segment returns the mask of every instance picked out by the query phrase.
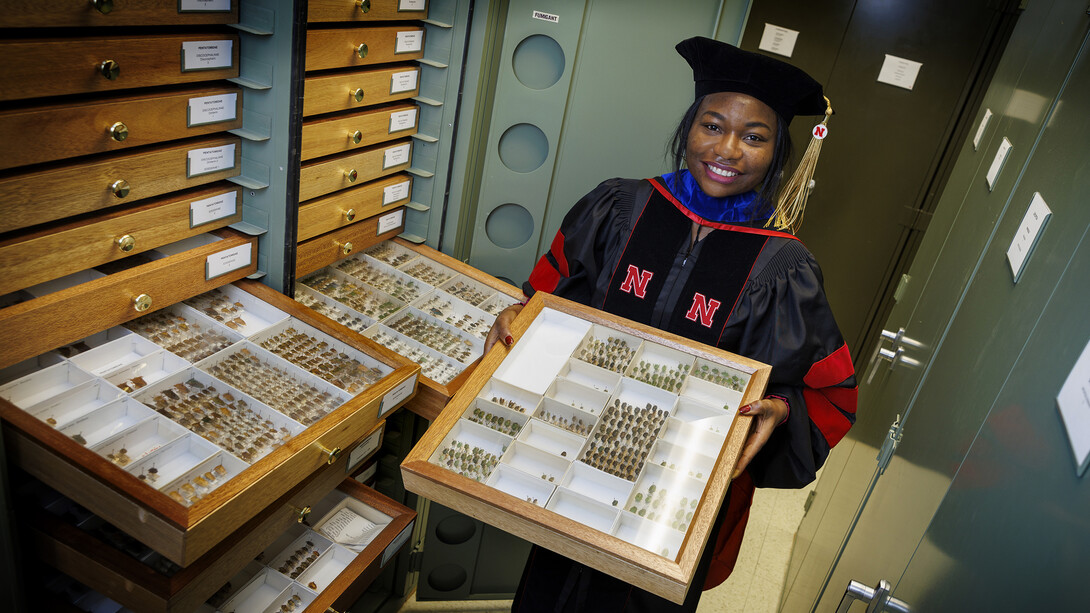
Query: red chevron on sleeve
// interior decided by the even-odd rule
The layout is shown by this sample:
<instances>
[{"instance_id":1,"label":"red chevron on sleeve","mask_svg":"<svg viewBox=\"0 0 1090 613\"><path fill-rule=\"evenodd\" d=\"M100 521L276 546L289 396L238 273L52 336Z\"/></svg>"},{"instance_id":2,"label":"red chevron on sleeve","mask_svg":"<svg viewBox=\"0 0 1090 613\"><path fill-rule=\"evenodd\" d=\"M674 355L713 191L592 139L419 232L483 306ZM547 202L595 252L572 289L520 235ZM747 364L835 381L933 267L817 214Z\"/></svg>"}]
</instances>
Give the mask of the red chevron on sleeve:
<instances>
[{"instance_id":1,"label":"red chevron on sleeve","mask_svg":"<svg viewBox=\"0 0 1090 613\"><path fill-rule=\"evenodd\" d=\"M562 231L558 230L550 247L550 251L558 265L558 269L560 274L565 277L570 276L569 266L564 253L564 244L565 238Z\"/></svg>"},{"instance_id":2,"label":"red chevron on sleeve","mask_svg":"<svg viewBox=\"0 0 1090 613\"><path fill-rule=\"evenodd\" d=\"M843 386L855 373L846 343L836 351L812 366L803 381L806 386L803 393L809 415L825 437L831 447L840 441L854 422L853 416L857 408L858 387L853 384L851 388Z\"/></svg>"},{"instance_id":3,"label":"red chevron on sleeve","mask_svg":"<svg viewBox=\"0 0 1090 613\"><path fill-rule=\"evenodd\" d=\"M569 270L567 261L564 255L564 237L562 232L558 231L553 241L549 251L543 254L529 276L528 281L535 290L550 293L554 292L561 278L569 276ZM550 260L550 256L556 261L556 265Z\"/></svg>"}]
</instances>

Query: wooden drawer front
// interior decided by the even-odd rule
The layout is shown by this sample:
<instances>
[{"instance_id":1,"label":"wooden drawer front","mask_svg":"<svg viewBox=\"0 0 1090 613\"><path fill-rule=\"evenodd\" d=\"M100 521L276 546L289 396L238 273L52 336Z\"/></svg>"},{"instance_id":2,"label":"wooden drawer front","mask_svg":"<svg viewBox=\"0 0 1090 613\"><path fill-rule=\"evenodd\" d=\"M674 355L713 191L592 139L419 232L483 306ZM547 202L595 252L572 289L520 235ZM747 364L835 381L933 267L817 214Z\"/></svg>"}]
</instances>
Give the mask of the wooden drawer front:
<instances>
[{"instance_id":1,"label":"wooden drawer front","mask_svg":"<svg viewBox=\"0 0 1090 613\"><path fill-rule=\"evenodd\" d=\"M402 141L370 147L359 152L333 159L314 162L302 166L300 170L300 200L304 201L409 168L411 161L411 138Z\"/></svg>"},{"instance_id":2,"label":"wooden drawer front","mask_svg":"<svg viewBox=\"0 0 1090 613\"><path fill-rule=\"evenodd\" d=\"M399 208L350 225L330 233L299 243L296 252L296 276L300 277L331 264L351 254L399 234L404 227L405 212L403 206ZM380 228L385 230L389 225L393 227L381 233ZM391 225L396 221L396 226Z\"/></svg>"},{"instance_id":3,"label":"wooden drawer front","mask_svg":"<svg viewBox=\"0 0 1090 613\"><path fill-rule=\"evenodd\" d=\"M11 100L78 93L101 92L132 88L207 81L236 77L239 73L238 50L238 36L220 33L96 38L75 38L52 40L14 40L0 43L0 55L6 59L0 66L0 100ZM182 71L181 51L184 43L231 40L230 67Z\"/></svg>"},{"instance_id":4,"label":"wooden drawer front","mask_svg":"<svg viewBox=\"0 0 1090 613\"><path fill-rule=\"evenodd\" d=\"M417 65L406 64L379 69L357 71L352 73L315 77L309 77L305 80L304 97L304 115L307 116L331 112L348 110L410 98L418 94L420 69Z\"/></svg>"},{"instance_id":5,"label":"wooden drawer front","mask_svg":"<svg viewBox=\"0 0 1090 613\"><path fill-rule=\"evenodd\" d=\"M240 173L241 157L241 138L233 136L220 136L190 140L184 143L152 147L136 153L110 154L77 164L60 164L48 169L9 174L0 178L0 233L140 200L236 176ZM187 164L191 153L221 149L233 156L233 166L219 171L187 177Z\"/></svg>"},{"instance_id":6,"label":"wooden drawer front","mask_svg":"<svg viewBox=\"0 0 1090 613\"><path fill-rule=\"evenodd\" d=\"M256 272L257 238L226 230L220 230L223 240L38 298L0 310L0 337L7 341L0 345L0 367L16 363L62 345L74 342L101 330L123 323L144 314L134 309L134 298L146 294L152 298L151 310L167 306ZM245 245L250 245L250 265L212 279L206 278L206 263L210 257Z\"/></svg>"},{"instance_id":7,"label":"wooden drawer front","mask_svg":"<svg viewBox=\"0 0 1090 613\"><path fill-rule=\"evenodd\" d=\"M307 32L306 71L360 66L410 60L417 60L423 57L424 30L421 26L401 26L369 27L329 30L311 30Z\"/></svg>"},{"instance_id":8,"label":"wooden drawer front","mask_svg":"<svg viewBox=\"0 0 1090 613\"><path fill-rule=\"evenodd\" d=\"M300 206L298 216L298 241L304 241L319 235L379 214L387 207L406 204L411 197L412 176L405 174L399 174L394 176L374 181L361 186L336 192L332 195L310 201Z\"/></svg>"},{"instance_id":9,"label":"wooden drawer front","mask_svg":"<svg viewBox=\"0 0 1090 613\"><path fill-rule=\"evenodd\" d=\"M302 161L366 147L378 143L416 134L419 116L419 108L413 104L399 104L394 106L325 119L307 121L302 128Z\"/></svg>"},{"instance_id":10,"label":"wooden drawer front","mask_svg":"<svg viewBox=\"0 0 1090 613\"><path fill-rule=\"evenodd\" d=\"M228 182L217 186L186 194L150 201L137 207L67 224L57 228L47 228L31 234L0 242L0 269L9 273L0 278L0 295L151 249L242 220L241 188ZM210 216L219 216L215 220L195 227L191 226L191 215L194 205L198 211L196 220L201 222L200 211L216 210Z\"/></svg>"},{"instance_id":11,"label":"wooden drawer front","mask_svg":"<svg viewBox=\"0 0 1090 613\"><path fill-rule=\"evenodd\" d=\"M307 22L338 22L361 21L397 20L423 19L427 18L427 0L309 0Z\"/></svg>"},{"instance_id":12,"label":"wooden drawer front","mask_svg":"<svg viewBox=\"0 0 1090 613\"><path fill-rule=\"evenodd\" d=\"M127 97L71 106L53 106L0 112L0 141L8 143L29 143L25 146L0 148L0 169L61 159L81 155L113 151L238 128L242 126L242 88L232 86L190 90L186 92ZM188 127L188 120L191 101L196 104L203 98L235 95L234 119Z\"/></svg>"},{"instance_id":13,"label":"wooden drawer front","mask_svg":"<svg viewBox=\"0 0 1090 613\"><path fill-rule=\"evenodd\" d=\"M159 0L111 0L107 2L99 2L72 0L36 0L30 3L17 0L0 0L0 27L65 27L138 25L142 26L159 25L228 24L238 22L238 0L230 0L230 10L225 12L179 12L179 2Z\"/></svg>"}]
</instances>

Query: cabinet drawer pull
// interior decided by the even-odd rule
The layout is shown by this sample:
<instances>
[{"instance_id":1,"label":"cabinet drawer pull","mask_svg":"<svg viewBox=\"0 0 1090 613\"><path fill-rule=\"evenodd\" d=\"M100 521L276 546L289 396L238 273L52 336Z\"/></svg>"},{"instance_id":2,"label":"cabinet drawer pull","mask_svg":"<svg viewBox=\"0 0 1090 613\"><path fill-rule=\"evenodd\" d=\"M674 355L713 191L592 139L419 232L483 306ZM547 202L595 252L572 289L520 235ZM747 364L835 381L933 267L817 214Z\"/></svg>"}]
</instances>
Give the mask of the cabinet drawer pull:
<instances>
[{"instance_id":1,"label":"cabinet drawer pull","mask_svg":"<svg viewBox=\"0 0 1090 613\"><path fill-rule=\"evenodd\" d=\"M350 94L353 99L357 102L362 102L364 98L364 90L361 88L357 88L353 90L350 90Z\"/></svg>"},{"instance_id":2,"label":"cabinet drawer pull","mask_svg":"<svg viewBox=\"0 0 1090 613\"><path fill-rule=\"evenodd\" d=\"M146 294L140 294L133 299L135 311L144 312L150 309L152 302L152 298Z\"/></svg>"},{"instance_id":3,"label":"cabinet drawer pull","mask_svg":"<svg viewBox=\"0 0 1090 613\"><path fill-rule=\"evenodd\" d=\"M371 7L371 3L370 0L356 0L355 5L360 8L361 12L368 13Z\"/></svg>"},{"instance_id":4,"label":"cabinet drawer pull","mask_svg":"<svg viewBox=\"0 0 1090 613\"><path fill-rule=\"evenodd\" d=\"M120 71L120 67L118 63L111 59L102 61L99 65L99 71L102 76L109 80L115 80L119 77Z\"/></svg>"},{"instance_id":5,"label":"cabinet drawer pull","mask_svg":"<svg viewBox=\"0 0 1090 613\"><path fill-rule=\"evenodd\" d=\"M362 140L363 135L361 131L357 130L349 134L349 138L353 144L359 144Z\"/></svg>"},{"instance_id":6,"label":"cabinet drawer pull","mask_svg":"<svg viewBox=\"0 0 1090 613\"><path fill-rule=\"evenodd\" d=\"M356 212L354 208L349 209L344 211L344 216L346 221L350 222L354 220L356 216Z\"/></svg>"},{"instance_id":7,"label":"cabinet drawer pull","mask_svg":"<svg viewBox=\"0 0 1090 613\"><path fill-rule=\"evenodd\" d=\"M130 185L124 179L115 181L110 185L110 189L114 196L118 198L125 198L130 192Z\"/></svg>"},{"instance_id":8,"label":"cabinet drawer pull","mask_svg":"<svg viewBox=\"0 0 1090 613\"><path fill-rule=\"evenodd\" d=\"M326 465L332 465L339 458L343 450L337 446L332 449L328 449L319 443L318 446L321 451L326 455ZM347 246L351 247L350 242Z\"/></svg>"},{"instance_id":9,"label":"cabinet drawer pull","mask_svg":"<svg viewBox=\"0 0 1090 613\"><path fill-rule=\"evenodd\" d=\"M121 251L127 253L132 251L135 247L135 238L130 235L124 235L116 240L117 245Z\"/></svg>"},{"instance_id":10,"label":"cabinet drawer pull","mask_svg":"<svg viewBox=\"0 0 1090 613\"><path fill-rule=\"evenodd\" d=\"M128 137L129 133L127 126L122 122L116 122L110 127L109 132L112 139L118 142L122 142Z\"/></svg>"},{"instance_id":11,"label":"cabinet drawer pull","mask_svg":"<svg viewBox=\"0 0 1090 613\"><path fill-rule=\"evenodd\" d=\"M107 14L111 12L113 8L113 0L90 0L91 5L102 14Z\"/></svg>"},{"instance_id":12,"label":"cabinet drawer pull","mask_svg":"<svg viewBox=\"0 0 1090 613\"><path fill-rule=\"evenodd\" d=\"M351 183L356 181L358 174L355 169L350 169L352 170L345 171L344 175L347 181Z\"/></svg>"},{"instance_id":13,"label":"cabinet drawer pull","mask_svg":"<svg viewBox=\"0 0 1090 613\"><path fill-rule=\"evenodd\" d=\"M293 507L296 521L301 524L306 524L307 517L311 512L311 506L305 506L301 508L297 508Z\"/></svg>"},{"instance_id":14,"label":"cabinet drawer pull","mask_svg":"<svg viewBox=\"0 0 1090 613\"><path fill-rule=\"evenodd\" d=\"M356 48L356 53L360 59L364 59L367 55L368 51L368 47L366 43L360 43Z\"/></svg>"},{"instance_id":15,"label":"cabinet drawer pull","mask_svg":"<svg viewBox=\"0 0 1090 613\"><path fill-rule=\"evenodd\" d=\"M343 255L350 255L353 249L353 244L350 242L346 242L342 243L338 241L334 240L334 243Z\"/></svg>"}]
</instances>

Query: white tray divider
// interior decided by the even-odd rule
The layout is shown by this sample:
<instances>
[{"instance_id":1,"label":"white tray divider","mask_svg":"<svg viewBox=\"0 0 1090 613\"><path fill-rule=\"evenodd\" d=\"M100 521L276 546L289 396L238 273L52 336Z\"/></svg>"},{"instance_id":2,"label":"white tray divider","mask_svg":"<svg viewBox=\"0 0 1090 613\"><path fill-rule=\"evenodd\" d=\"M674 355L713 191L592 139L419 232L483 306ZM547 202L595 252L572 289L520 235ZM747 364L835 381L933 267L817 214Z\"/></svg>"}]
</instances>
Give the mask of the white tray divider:
<instances>
[{"instance_id":1,"label":"white tray divider","mask_svg":"<svg viewBox=\"0 0 1090 613\"><path fill-rule=\"evenodd\" d=\"M621 514L612 534L627 542L672 560L676 558L684 539L685 533L675 530L664 524L646 520L626 511Z\"/></svg>"},{"instance_id":2,"label":"white tray divider","mask_svg":"<svg viewBox=\"0 0 1090 613\"><path fill-rule=\"evenodd\" d=\"M476 306L483 311L494 317L498 316L503 310L512 305L519 303L519 299L499 291L491 297L485 300Z\"/></svg>"},{"instance_id":3,"label":"white tray divider","mask_svg":"<svg viewBox=\"0 0 1090 613\"><path fill-rule=\"evenodd\" d=\"M301 304L314 311L355 331L361 333L378 321L366 315L345 304L298 282L294 289L294 299Z\"/></svg>"},{"instance_id":4,"label":"white tray divider","mask_svg":"<svg viewBox=\"0 0 1090 613\"><path fill-rule=\"evenodd\" d=\"M596 413L577 409L568 404L546 397L534 413L534 418L550 425L561 428L584 438L589 437L595 428L598 418Z\"/></svg>"},{"instance_id":5,"label":"white tray divider","mask_svg":"<svg viewBox=\"0 0 1090 613\"><path fill-rule=\"evenodd\" d=\"M528 415L533 413L539 405L541 400L541 395L518 387L494 378L486 383L477 397L499 406L505 407Z\"/></svg>"},{"instance_id":6,"label":"white tray divider","mask_svg":"<svg viewBox=\"0 0 1090 613\"><path fill-rule=\"evenodd\" d=\"M384 320L383 325L405 336L413 338L419 343L464 364L470 364L483 355L483 340L466 331L432 317L413 307L409 306ZM420 339L416 334L410 334L409 328L423 328L418 331L426 336Z\"/></svg>"},{"instance_id":7,"label":"white tray divider","mask_svg":"<svg viewBox=\"0 0 1090 613\"><path fill-rule=\"evenodd\" d=\"M387 293L364 283L358 279L332 267L327 267L309 275L300 280L298 284L308 288L377 321L381 321L405 307L408 301L394 297Z\"/></svg>"},{"instance_id":8,"label":"white tray divider","mask_svg":"<svg viewBox=\"0 0 1090 613\"><path fill-rule=\"evenodd\" d=\"M620 514L620 510L573 491L558 486L545 508L560 515L592 528L608 534L612 532L613 527Z\"/></svg>"},{"instance_id":9,"label":"white tray divider","mask_svg":"<svg viewBox=\"0 0 1090 613\"><path fill-rule=\"evenodd\" d=\"M291 581L270 569L266 569L261 571L256 575L240 590L225 603L219 610L234 613L262 613L278 601L279 596L286 592L291 585Z\"/></svg>"},{"instance_id":10,"label":"white tray divider","mask_svg":"<svg viewBox=\"0 0 1090 613\"><path fill-rule=\"evenodd\" d=\"M420 365L424 376L443 385L447 384L465 370L465 365L426 346L381 324L376 324L362 333L366 337L400 355Z\"/></svg>"},{"instance_id":11,"label":"white tray divider","mask_svg":"<svg viewBox=\"0 0 1090 613\"><path fill-rule=\"evenodd\" d=\"M251 294L233 285L225 285L183 301L187 305L208 317L246 337L266 328L287 318L288 314Z\"/></svg>"},{"instance_id":12,"label":"white tray divider","mask_svg":"<svg viewBox=\"0 0 1090 613\"><path fill-rule=\"evenodd\" d=\"M429 317L455 327L482 340L486 338L489 330L495 320L495 316L480 309L442 290L438 289L414 301L410 305Z\"/></svg>"},{"instance_id":13,"label":"white tray divider","mask_svg":"<svg viewBox=\"0 0 1090 613\"><path fill-rule=\"evenodd\" d=\"M180 371L190 366L190 362L161 348L154 352L115 371L106 376L107 381L124 391L131 394L141 388L154 383L172 374Z\"/></svg>"},{"instance_id":14,"label":"white tray divider","mask_svg":"<svg viewBox=\"0 0 1090 613\"><path fill-rule=\"evenodd\" d=\"M407 303L433 290L435 286L424 282L380 261L363 254L358 254L342 260L330 267L344 273L368 286L373 287L397 299Z\"/></svg>"},{"instance_id":15,"label":"white tray divider","mask_svg":"<svg viewBox=\"0 0 1090 613\"><path fill-rule=\"evenodd\" d=\"M564 378L557 378L546 392L545 397L588 413L600 415L610 398L609 394Z\"/></svg>"},{"instance_id":16,"label":"white tray divider","mask_svg":"<svg viewBox=\"0 0 1090 613\"><path fill-rule=\"evenodd\" d=\"M702 454L688 446L669 442L665 440L658 440L653 448L648 460L648 464L654 465L681 473L697 480L706 482L710 476L716 461L715 457Z\"/></svg>"},{"instance_id":17,"label":"white tray divider","mask_svg":"<svg viewBox=\"0 0 1090 613\"><path fill-rule=\"evenodd\" d=\"M610 394L616 389L621 379L621 374L576 359L572 359L559 371L558 376L579 384L605 393Z\"/></svg>"},{"instance_id":18,"label":"white tray divider","mask_svg":"<svg viewBox=\"0 0 1090 613\"><path fill-rule=\"evenodd\" d=\"M647 383L676 394L680 391L695 361L694 357L689 354L649 341L645 341L638 350L625 372L626 377Z\"/></svg>"},{"instance_id":19,"label":"white tray divider","mask_svg":"<svg viewBox=\"0 0 1090 613\"><path fill-rule=\"evenodd\" d=\"M436 449L429 461L448 470L481 482L486 481L512 442L512 438L494 431L484 426L460 419L445 436L443 441Z\"/></svg>"},{"instance_id":20,"label":"white tray divider","mask_svg":"<svg viewBox=\"0 0 1090 613\"><path fill-rule=\"evenodd\" d=\"M166 308L130 321L124 324L126 328L151 341L163 348L191 362L195 362L243 339L242 335L222 325L194 309L183 304L179 303Z\"/></svg>"},{"instance_id":21,"label":"white tray divider","mask_svg":"<svg viewBox=\"0 0 1090 613\"><path fill-rule=\"evenodd\" d=\"M439 288L465 302L474 306L480 306L497 294L497 290L476 280L464 275L460 274L440 285Z\"/></svg>"},{"instance_id":22,"label":"white tray divider","mask_svg":"<svg viewBox=\"0 0 1090 613\"><path fill-rule=\"evenodd\" d=\"M501 460L501 464L514 468L532 477L540 479L544 483L554 486L560 482L572 462L567 458L557 456L520 441L516 440L509 447Z\"/></svg>"},{"instance_id":23,"label":"white tray divider","mask_svg":"<svg viewBox=\"0 0 1090 613\"><path fill-rule=\"evenodd\" d=\"M598 368L619 374L624 373L633 360L643 341L632 335L600 325L595 324L589 331L586 337L573 354L573 358Z\"/></svg>"},{"instance_id":24,"label":"white tray divider","mask_svg":"<svg viewBox=\"0 0 1090 613\"><path fill-rule=\"evenodd\" d=\"M196 466L172 482L159 488L175 501L185 506L189 506L244 471L248 466L245 462L224 451L217 451L213 456L201 462Z\"/></svg>"},{"instance_id":25,"label":"white tray divider","mask_svg":"<svg viewBox=\"0 0 1090 613\"><path fill-rule=\"evenodd\" d=\"M72 363L66 361L26 375L0 387L0 397L29 412L36 414L31 408L82 384L91 380L93 376Z\"/></svg>"},{"instance_id":26,"label":"white tray divider","mask_svg":"<svg viewBox=\"0 0 1090 613\"><path fill-rule=\"evenodd\" d=\"M141 458L130 463L123 468L157 489L162 489L221 451L219 447L192 433L187 433L166 443Z\"/></svg>"},{"instance_id":27,"label":"white tray divider","mask_svg":"<svg viewBox=\"0 0 1090 613\"><path fill-rule=\"evenodd\" d=\"M586 321L556 310L547 308L542 310L519 339L509 351L508 355L494 373L492 378L504 381L535 393L543 395L584 338L591 324Z\"/></svg>"},{"instance_id":28,"label":"white tray divider","mask_svg":"<svg viewBox=\"0 0 1090 613\"><path fill-rule=\"evenodd\" d=\"M677 445L683 445L702 455L717 457L726 437L726 433L717 433L671 418L666 421L658 439Z\"/></svg>"},{"instance_id":29,"label":"white tray divider","mask_svg":"<svg viewBox=\"0 0 1090 613\"><path fill-rule=\"evenodd\" d=\"M366 249L362 252L372 258L394 267L398 267L412 260L422 256L417 252L402 246L390 240L386 240Z\"/></svg>"},{"instance_id":30,"label":"white tray divider","mask_svg":"<svg viewBox=\"0 0 1090 613\"><path fill-rule=\"evenodd\" d=\"M297 583L316 593L320 593L327 588L348 565L356 559L356 553L342 546L335 544L328 549L303 573L299 576Z\"/></svg>"},{"instance_id":31,"label":"white tray divider","mask_svg":"<svg viewBox=\"0 0 1090 613\"><path fill-rule=\"evenodd\" d=\"M517 439L521 442L532 446L552 454L571 461L578 457L586 442L585 438L538 420L532 418L521 431Z\"/></svg>"},{"instance_id":32,"label":"white tray divider","mask_svg":"<svg viewBox=\"0 0 1090 613\"><path fill-rule=\"evenodd\" d=\"M501 462L488 480L487 485L502 492L540 507L545 507L556 486L543 479L534 477L510 465Z\"/></svg>"},{"instance_id":33,"label":"white tray divider","mask_svg":"<svg viewBox=\"0 0 1090 613\"><path fill-rule=\"evenodd\" d=\"M123 392L103 379L91 379L28 408L27 412L42 421L56 428L62 428L71 422L123 396Z\"/></svg>"},{"instance_id":34,"label":"white tray divider","mask_svg":"<svg viewBox=\"0 0 1090 613\"><path fill-rule=\"evenodd\" d=\"M573 462L559 485L564 488L584 495L601 503L609 505L620 510L629 498L634 484L621 478L610 475L591 467L582 462Z\"/></svg>"},{"instance_id":35,"label":"white tray divider","mask_svg":"<svg viewBox=\"0 0 1090 613\"><path fill-rule=\"evenodd\" d=\"M433 260L422 256L411 261L396 267L396 269L433 287L437 287L456 277L459 273L452 269Z\"/></svg>"},{"instance_id":36,"label":"white tray divider","mask_svg":"<svg viewBox=\"0 0 1090 613\"><path fill-rule=\"evenodd\" d=\"M130 334L98 346L68 359L84 370L96 376L107 378L113 373L139 360L144 357L161 350L158 345L138 335Z\"/></svg>"},{"instance_id":37,"label":"white tray divider","mask_svg":"<svg viewBox=\"0 0 1090 613\"><path fill-rule=\"evenodd\" d=\"M467 408L461 418L485 426L507 436L516 437L530 418L530 416L509 408L500 406L478 397Z\"/></svg>"},{"instance_id":38,"label":"white tray divider","mask_svg":"<svg viewBox=\"0 0 1090 613\"><path fill-rule=\"evenodd\" d=\"M652 464L648 464L637 483L625 507L626 511L645 519L663 524L685 533L694 516L704 492L705 483L688 477L681 473Z\"/></svg>"},{"instance_id":39,"label":"white tray divider","mask_svg":"<svg viewBox=\"0 0 1090 613\"><path fill-rule=\"evenodd\" d=\"M71 421L61 430L62 433L89 447L93 447L143 421L156 416L155 411L128 396L123 396L102 406L81 417Z\"/></svg>"},{"instance_id":40,"label":"white tray divider","mask_svg":"<svg viewBox=\"0 0 1090 613\"><path fill-rule=\"evenodd\" d=\"M119 466L126 467L138 461L177 439L189 434L186 429L168 419L158 415L153 415L91 447L92 450Z\"/></svg>"}]
</instances>

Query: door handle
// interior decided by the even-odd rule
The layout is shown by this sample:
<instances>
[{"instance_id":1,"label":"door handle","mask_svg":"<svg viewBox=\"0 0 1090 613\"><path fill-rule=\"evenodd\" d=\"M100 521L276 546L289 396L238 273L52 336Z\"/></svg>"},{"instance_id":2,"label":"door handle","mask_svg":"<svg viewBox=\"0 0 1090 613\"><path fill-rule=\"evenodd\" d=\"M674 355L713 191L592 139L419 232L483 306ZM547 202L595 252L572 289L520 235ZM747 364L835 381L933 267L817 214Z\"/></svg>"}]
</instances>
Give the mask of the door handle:
<instances>
[{"instance_id":1,"label":"door handle","mask_svg":"<svg viewBox=\"0 0 1090 613\"><path fill-rule=\"evenodd\" d=\"M871 383L877 371L876 367L879 360L885 360L890 362L889 369L893 370L899 363L912 368L920 366L921 362L905 355L906 347L913 349L923 349L923 344L905 335L905 328L901 327L897 332L883 329L880 336L879 344L868 365L866 384ZM882 346L885 341L889 341L891 346L887 348Z\"/></svg>"},{"instance_id":2,"label":"door handle","mask_svg":"<svg viewBox=\"0 0 1090 613\"><path fill-rule=\"evenodd\" d=\"M911 613L912 609L905 602L891 596L891 584L885 580L881 580L877 588L873 588L857 581L851 580L837 609L837 613L847 613L854 602L858 601L867 602L866 613L879 613L883 612L898 613Z\"/></svg>"}]
</instances>

